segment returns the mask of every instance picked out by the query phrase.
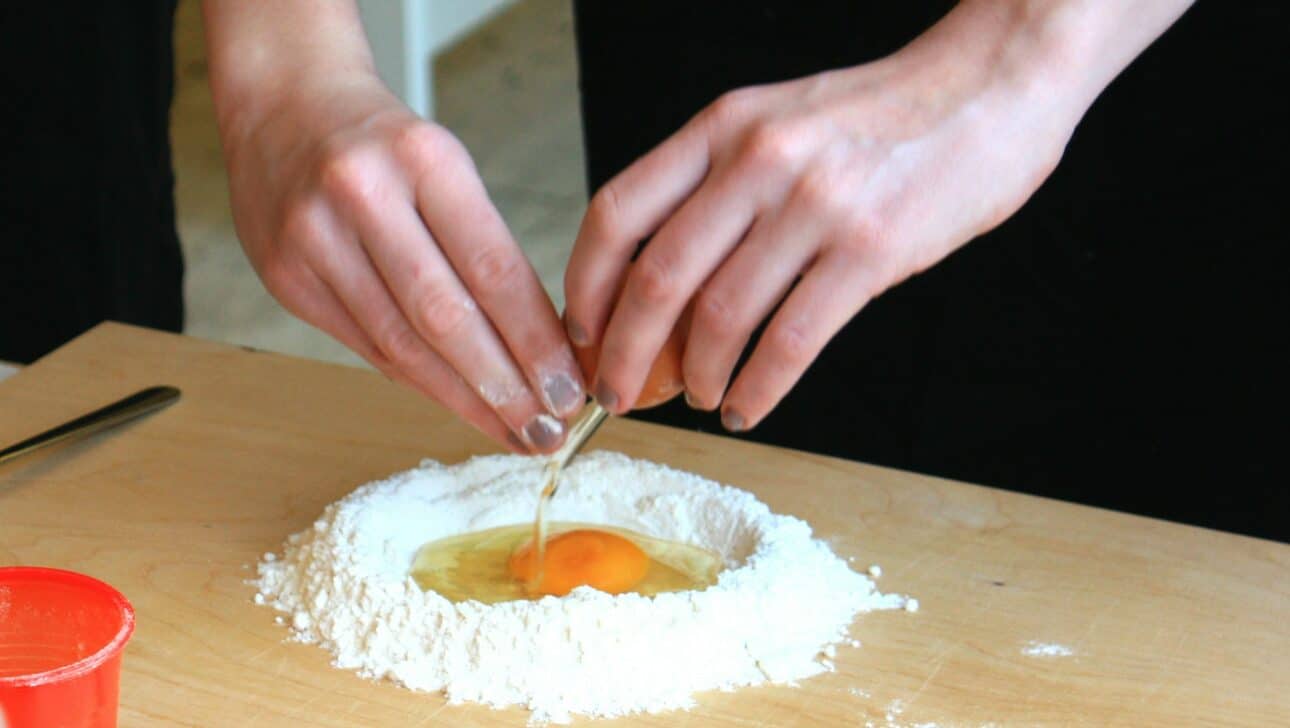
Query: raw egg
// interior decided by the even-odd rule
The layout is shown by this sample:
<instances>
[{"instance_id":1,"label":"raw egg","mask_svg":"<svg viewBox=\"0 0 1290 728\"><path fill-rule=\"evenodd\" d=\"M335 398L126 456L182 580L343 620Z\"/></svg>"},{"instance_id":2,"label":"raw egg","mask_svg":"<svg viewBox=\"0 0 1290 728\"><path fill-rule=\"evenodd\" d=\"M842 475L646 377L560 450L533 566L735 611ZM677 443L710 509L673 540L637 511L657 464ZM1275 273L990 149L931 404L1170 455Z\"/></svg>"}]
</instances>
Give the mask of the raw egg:
<instances>
[{"instance_id":1,"label":"raw egg","mask_svg":"<svg viewBox=\"0 0 1290 728\"><path fill-rule=\"evenodd\" d=\"M530 585L540 572L540 579L533 590L541 594L563 596L579 586L590 586L606 593L617 594L628 591L643 579L649 567L649 559L641 548L628 539L606 531L587 529L576 529L559 534L547 540L541 570L536 569L534 549L532 543L527 543L516 551L509 560L509 568L512 578Z\"/></svg>"},{"instance_id":2,"label":"raw egg","mask_svg":"<svg viewBox=\"0 0 1290 728\"><path fill-rule=\"evenodd\" d=\"M414 556L409 575L424 590L434 591L453 602L476 601L489 604L513 600L529 600L566 594L579 586L588 586L611 594L632 593L648 596L668 592L703 589L713 584L724 565L722 557L709 549L609 525L566 522L553 522L547 542L543 578L536 593L527 588L533 570L532 523L517 524L454 535L424 544Z\"/></svg>"}]
</instances>

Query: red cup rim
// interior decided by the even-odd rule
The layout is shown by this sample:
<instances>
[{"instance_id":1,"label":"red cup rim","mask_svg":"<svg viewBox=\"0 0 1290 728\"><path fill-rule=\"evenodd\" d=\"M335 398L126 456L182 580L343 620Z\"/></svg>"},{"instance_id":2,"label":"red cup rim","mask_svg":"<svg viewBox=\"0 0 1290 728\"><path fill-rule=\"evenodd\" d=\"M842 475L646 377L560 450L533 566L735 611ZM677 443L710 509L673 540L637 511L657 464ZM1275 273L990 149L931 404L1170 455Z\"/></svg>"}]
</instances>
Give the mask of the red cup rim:
<instances>
[{"instance_id":1,"label":"red cup rim","mask_svg":"<svg viewBox=\"0 0 1290 728\"><path fill-rule=\"evenodd\" d=\"M45 567L16 566L12 567L0 567L0 584L27 581L59 582L86 586L106 597L122 611L122 625L110 641L98 651L75 662L50 670L18 676L0 677L0 688L13 687L33 687L80 677L92 671L119 653L133 634L135 623L135 614L132 606L123 594L108 584L92 577L72 571Z\"/></svg>"}]
</instances>

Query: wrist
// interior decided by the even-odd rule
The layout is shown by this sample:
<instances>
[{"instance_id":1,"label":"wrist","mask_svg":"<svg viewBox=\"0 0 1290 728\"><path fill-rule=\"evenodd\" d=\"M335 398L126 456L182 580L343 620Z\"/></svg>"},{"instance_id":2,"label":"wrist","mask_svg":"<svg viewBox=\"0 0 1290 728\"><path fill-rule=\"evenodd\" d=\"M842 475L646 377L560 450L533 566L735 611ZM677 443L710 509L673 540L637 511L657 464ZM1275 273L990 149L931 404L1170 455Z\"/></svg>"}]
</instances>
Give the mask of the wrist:
<instances>
[{"instance_id":1,"label":"wrist","mask_svg":"<svg viewBox=\"0 0 1290 728\"><path fill-rule=\"evenodd\" d=\"M1109 4L1100 0L963 0L945 17L899 52L881 62L897 76L915 82L912 87L937 89L938 106L946 110L980 110L985 122L1014 127L1019 123L1063 146L1091 104L1110 81L1190 5L1190 0L1126 0Z\"/></svg>"},{"instance_id":2,"label":"wrist","mask_svg":"<svg viewBox=\"0 0 1290 728\"><path fill-rule=\"evenodd\" d=\"M248 2L244 0L205 0L203 7L209 53L211 89L222 141L227 145L244 138L248 130L258 127L267 119L308 98L350 86L381 85L354 2L337 2L320 5L300 0L276 0L272 3Z\"/></svg>"},{"instance_id":3,"label":"wrist","mask_svg":"<svg viewBox=\"0 0 1290 728\"><path fill-rule=\"evenodd\" d=\"M374 71L355 69L331 70L309 69L304 71L271 76L262 76L221 94L216 94L216 119L222 145L230 155L269 126L285 120L292 130L291 135L297 139L311 136L314 131L342 124L347 113L361 113L372 105L356 101L349 104L333 104L331 100L343 95L356 99L377 97L383 104L389 92Z\"/></svg>"},{"instance_id":4,"label":"wrist","mask_svg":"<svg viewBox=\"0 0 1290 728\"><path fill-rule=\"evenodd\" d=\"M967 120L985 130L1023 127L1053 141L1059 152L1088 105L1083 93L1073 92L1068 83L1074 66L1067 40L1057 26L1069 22L1044 8L1035 9L1030 3L1018 0L964 0L940 21L895 54L869 66L856 67L858 80L877 71L885 80L888 96L898 99L896 107L918 111L903 122L907 125L937 124L952 116Z\"/></svg>"},{"instance_id":5,"label":"wrist","mask_svg":"<svg viewBox=\"0 0 1290 728\"><path fill-rule=\"evenodd\" d=\"M1103 0L964 0L926 35L943 45L968 51L968 56L987 67L994 83L1019 95L1051 106L1053 110L1068 117L1072 127L1108 84L1190 6L1192 0L1126 0L1108 3Z\"/></svg>"}]
</instances>

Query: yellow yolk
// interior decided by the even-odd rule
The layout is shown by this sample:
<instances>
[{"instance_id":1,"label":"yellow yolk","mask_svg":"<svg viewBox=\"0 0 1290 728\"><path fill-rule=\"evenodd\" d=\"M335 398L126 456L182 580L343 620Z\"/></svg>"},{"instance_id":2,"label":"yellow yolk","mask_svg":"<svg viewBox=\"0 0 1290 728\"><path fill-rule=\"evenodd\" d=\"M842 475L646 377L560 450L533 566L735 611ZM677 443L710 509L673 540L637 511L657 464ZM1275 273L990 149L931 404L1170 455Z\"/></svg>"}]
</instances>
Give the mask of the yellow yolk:
<instances>
[{"instance_id":1,"label":"yellow yolk","mask_svg":"<svg viewBox=\"0 0 1290 728\"><path fill-rule=\"evenodd\" d=\"M628 591L644 578L649 568L649 558L634 542L615 534L591 529L578 529L558 534L547 540L540 583L535 588L537 593L562 596L579 586L590 586L607 593L618 594ZM533 544L528 543L516 550L509 559L509 571L515 579L528 583L536 576Z\"/></svg>"}]
</instances>

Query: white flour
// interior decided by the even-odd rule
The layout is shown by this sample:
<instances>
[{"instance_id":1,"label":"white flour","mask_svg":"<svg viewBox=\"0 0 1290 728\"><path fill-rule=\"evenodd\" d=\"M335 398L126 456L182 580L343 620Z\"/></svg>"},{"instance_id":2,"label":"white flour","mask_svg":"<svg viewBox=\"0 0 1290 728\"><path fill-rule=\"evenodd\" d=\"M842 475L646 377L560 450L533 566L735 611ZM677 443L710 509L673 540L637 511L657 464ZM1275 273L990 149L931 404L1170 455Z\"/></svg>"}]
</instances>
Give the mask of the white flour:
<instances>
[{"instance_id":1,"label":"white flour","mask_svg":"<svg viewBox=\"0 0 1290 728\"><path fill-rule=\"evenodd\" d=\"M453 604L436 593L421 591L407 574L415 552L424 543L458 533L532 521L542 461L514 455L479 457L453 467L426 460L419 468L364 486L328 507L312 528L290 537L280 560L268 553L258 567L259 599L286 613L295 639L330 649L336 665L375 679L388 678L415 690L442 691L450 701L528 707L534 722L567 722L573 714L606 717L690 707L696 691L790 682L826 671L837 642L848 643L848 627L858 612L904 607L905 597L877 593L871 580L848 567L797 518L774 514L751 494L660 465L602 452L579 458L566 472L550 513L552 520L600 523L703 546L723 555L727 564L716 585L700 592L612 596L584 586L566 597L485 605L475 602Z\"/></svg>"},{"instance_id":2,"label":"white flour","mask_svg":"<svg viewBox=\"0 0 1290 728\"><path fill-rule=\"evenodd\" d=\"M1070 656L1075 653L1071 648L1061 644L1055 643L1046 643L1032 640L1021 650L1024 655L1035 657L1061 657Z\"/></svg>"}]
</instances>

